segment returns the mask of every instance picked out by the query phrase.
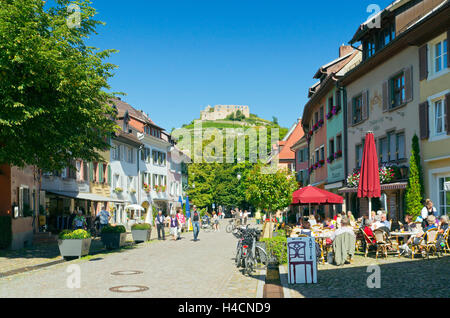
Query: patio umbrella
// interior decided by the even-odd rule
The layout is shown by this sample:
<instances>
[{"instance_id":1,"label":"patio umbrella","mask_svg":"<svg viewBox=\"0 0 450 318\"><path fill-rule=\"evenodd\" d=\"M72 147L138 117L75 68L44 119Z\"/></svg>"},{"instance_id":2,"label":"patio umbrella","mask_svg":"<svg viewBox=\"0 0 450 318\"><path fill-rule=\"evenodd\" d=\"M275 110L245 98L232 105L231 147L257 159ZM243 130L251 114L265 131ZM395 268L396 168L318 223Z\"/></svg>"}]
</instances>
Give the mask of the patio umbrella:
<instances>
[{"instance_id":1,"label":"patio umbrella","mask_svg":"<svg viewBox=\"0 0 450 318\"><path fill-rule=\"evenodd\" d=\"M378 157L375 145L374 136L372 132L367 132L366 137L361 166L360 177L358 188L358 198L367 197L370 203L370 198L381 197L381 189L379 173L378 161ZM370 205L369 203L369 208L368 215L370 215Z\"/></svg>"},{"instance_id":2,"label":"patio umbrella","mask_svg":"<svg viewBox=\"0 0 450 318\"><path fill-rule=\"evenodd\" d=\"M374 140L374 136L372 132L367 132L366 137L361 167L360 178L358 188L358 198L366 197L369 198L377 197L381 197L381 188L379 175L378 158Z\"/></svg>"},{"instance_id":3,"label":"patio umbrella","mask_svg":"<svg viewBox=\"0 0 450 318\"><path fill-rule=\"evenodd\" d=\"M309 185L309 186L300 189L294 192L292 196L293 197L292 204L343 204L343 197L325 190Z\"/></svg>"}]
</instances>

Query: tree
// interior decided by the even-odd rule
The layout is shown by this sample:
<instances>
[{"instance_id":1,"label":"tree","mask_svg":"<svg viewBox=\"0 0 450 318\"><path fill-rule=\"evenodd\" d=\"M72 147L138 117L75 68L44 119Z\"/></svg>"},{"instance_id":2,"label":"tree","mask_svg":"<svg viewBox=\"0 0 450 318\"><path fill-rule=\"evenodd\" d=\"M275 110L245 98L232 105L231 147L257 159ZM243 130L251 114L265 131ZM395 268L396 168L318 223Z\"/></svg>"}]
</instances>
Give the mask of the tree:
<instances>
[{"instance_id":1,"label":"tree","mask_svg":"<svg viewBox=\"0 0 450 318\"><path fill-rule=\"evenodd\" d=\"M278 125L278 118L274 116L271 118L273 118L272 122L276 125Z\"/></svg>"},{"instance_id":2,"label":"tree","mask_svg":"<svg viewBox=\"0 0 450 318\"><path fill-rule=\"evenodd\" d=\"M117 126L112 119L114 112L108 102L114 95L104 91L110 88L107 82L116 66L102 61L116 51L112 50L101 51L85 44L85 39L96 33L96 27L104 23L93 19L96 13L87 0L76 2L80 9L80 27L72 27L67 23L69 0L57 0L55 6L45 8L45 0L22 0L14 1L0 0L0 101L0 162L22 167L26 165L34 165L46 171L63 169L74 159L93 161L100 160L99 151L109 148L107 140Z\"/></svg>"},{"instance_id":3,"label":"tree","mask_svg":"<svg viewBox=\"0 0 450 318\"><path fill-rule=\"evenodd\" d=\"M293 175L284 170L278 170L274 173L270 174L261 174L261 165L257 164L249 173L245 181L246 195L246 199L256 207L274 212L277 210L281 210L289 206L292 201L292 193L299 187Z\"/></svg>"},{"instance_id":4,"label":"tree","mask_svg":"<svg viewBox=\"0 0 450 318\"><path fill-rule=\"evenodd\" d=\"M416 134L413 136L412 143L412 149L414 149L416 161L416 164L418 168L419 181L422 199L423 198L425 197L425 190L423 173L423 169L421 163L420 151L419 140L418 136Z\"/></svg>"},{"instance_id":5,"label":"tree","mask_svg":"<svg viewBox=\"0 0 450 318\"><path fill-rule=\"evenodd\" d=\"M423 183L421 183L420 173L421 169L418 143L418 139L415 134L412 141L412 147L410 159L409 164L409 177L405 195L406 209L411 216L417 217L420 213L423 206L422 201L423 196L422 195Z\"/></svg>"}]
</instances>

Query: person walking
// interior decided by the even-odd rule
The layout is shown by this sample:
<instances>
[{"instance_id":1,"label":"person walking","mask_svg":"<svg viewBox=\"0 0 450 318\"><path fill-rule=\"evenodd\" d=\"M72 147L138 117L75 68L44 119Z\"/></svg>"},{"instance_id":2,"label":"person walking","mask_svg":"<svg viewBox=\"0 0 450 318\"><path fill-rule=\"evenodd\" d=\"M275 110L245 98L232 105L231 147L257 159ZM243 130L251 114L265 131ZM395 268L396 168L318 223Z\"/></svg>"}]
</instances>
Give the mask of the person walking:
<instances>
[{"instance_id":1,"label":"person walking","mask_svg":"<svg viewBox=\"0 0 450 318\"><path fill-rule=\"evenodd\" d=\"M177 234L179 225L178 220L175 214L172 214L170 217L170 232L174 241L176 241L178 237L178 235Z\"/></svg>"},{"instance_id":2,"label":"person walking","mask_svg":"<svg viewBox=\"0 0 450 318\"><path fill-rule=\"evenodd\" d=\"M214 231L215 232L219 231L219 218L215 211L213 211L212 216L213 214L212 219Z\"/></svg>"},{"instance_id":3,"label":"person walking","mask_svg":"<svg viewBox=\"0 0 450 318\"><path fill-rule=\"evenodd\" d=\"M181 232L182 230L185 226L186 221L185 217L182 212L182 210L183 209L179 208L177 210L177 218L179 226L178 232L178 236L177 239L181 239Z\"/></svg>"},{"instance_id":4,"label":"person walking","mask_svg":"<svg viewBox=\"0 0 450 318\"><path fill-rule=\"evenodd\" d=\"M163 214L162 216L162 211L160 210L159 209L158 214L155 219L155 225L157 229L158 236L158 240L161 240L161 236L164 241L165 239L165 227L164 229L165 222L165 218ZM162 231L162 236L161 234Z\"/></svg>"},{"instance_id":5,"label":"person walking","mask_svg":"<svg viewBox=\"0 0 450 318\"><path fill-rule=\"evenodd\" d=\"M111 217L108 211L106 211L106 206L103 206L101 211L99 212L98 217L99 215L100 227L99 229L101 233L102 228L108 225L111 218Z\"/></svg>"},{"instance_id":6,"label":"person walking","mask_svg":"<svg viewBox=\"0 0 450 318\"><path fill-rule=\"evenodd\" d=\"M72 230L74 229L73 222L75 218L77 215L76 209L75 211L74 209L72 213L69 217L69 221L68 226L69 224L69 229L73 229Z\"/></svg>"},{"instance_id":7,"label":"person walking","mask_svg":"<svg viewBox=\"0 0 450 318\"><path fill-rule=\"evenodd\" d=\"M255 214L255 216L256 224L259 225L261 220L261 213L260 209L258 209Z\"/></svg>"},{"instance_id":8,"label":"person walking","mask_svg":"<svg viewBox=\"0 0 450 318\"><path fill-rule=\"evenodd\" d=\"M246 225L248 221L249 213L246 209L243 214L243 224Z\"/></svg>"},{"instance_id":9,"label":"person walking","mask_svg":"<svg viewBox=\"0 0 450 318\"><path fill-rule=\"evenodd\" d=\"M194 205L193 209L192 222L193 227L194 241L198 241L198 235L200 230L201 222L200 215L198 211L197 212L197 207Z\"/></svg>"}]
</instances>

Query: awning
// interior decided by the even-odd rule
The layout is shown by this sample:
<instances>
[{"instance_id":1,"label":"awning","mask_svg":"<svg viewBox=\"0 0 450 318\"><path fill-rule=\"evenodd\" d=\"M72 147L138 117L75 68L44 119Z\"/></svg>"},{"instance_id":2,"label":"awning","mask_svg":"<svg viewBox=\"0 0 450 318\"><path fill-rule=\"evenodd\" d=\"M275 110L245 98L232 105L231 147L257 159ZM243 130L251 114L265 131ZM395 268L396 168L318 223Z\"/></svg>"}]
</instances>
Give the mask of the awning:
<instances>
[{"instance_id":1,"label":"awning","mask_svg":"<svg viewBox=\"0 0 450 318\"><path fill-rule=\"evenodd\" d=\"M381 185L381 191L386 190L395 190L406 189L407 185L407 182L396 182L398 183L382 184ZM358 192L358 188L357 187L353 188L345 187L340 189L339 188L338 192L345 193L356 193Z\"/></svg>"},{"instance_id":2,"label":"awning","mask_svg":"<svg viewBox=\"0 0 450 318\"><path fill-rule=\"evenodd\" d=\"M69 192L51 191L47 191L46 189L46 192L61 196L78 199L85 200L87 200L99 202L114 202L121 203L126 202L123 200L115 199L94 194L90 193Z\"/></svg>"}]
</instances>

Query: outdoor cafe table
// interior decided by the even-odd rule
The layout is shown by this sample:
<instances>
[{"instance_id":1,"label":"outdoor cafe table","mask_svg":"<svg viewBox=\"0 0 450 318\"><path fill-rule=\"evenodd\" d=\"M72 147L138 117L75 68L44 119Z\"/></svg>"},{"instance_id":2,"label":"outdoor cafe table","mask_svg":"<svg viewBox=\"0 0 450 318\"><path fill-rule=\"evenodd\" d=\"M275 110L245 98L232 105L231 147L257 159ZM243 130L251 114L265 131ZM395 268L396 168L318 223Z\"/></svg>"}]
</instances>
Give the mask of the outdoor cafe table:
<instances>
[{"instance_id":1,"label":"outdoor cafe table","mask_svg":"<svg viewBox=\"0 0 450 318\"><path fill-rule=\"evenodd\" d=\"M399 247L399 237L403 237L407 238L418 233L413 232L390 232L390 233L391 236L395 236L396 238L396 240Z\"/></svg>"}]
</instances>

